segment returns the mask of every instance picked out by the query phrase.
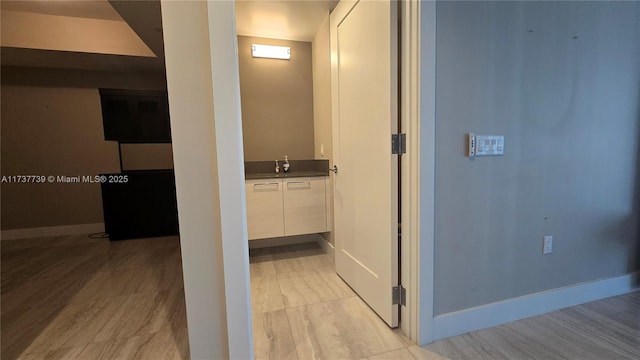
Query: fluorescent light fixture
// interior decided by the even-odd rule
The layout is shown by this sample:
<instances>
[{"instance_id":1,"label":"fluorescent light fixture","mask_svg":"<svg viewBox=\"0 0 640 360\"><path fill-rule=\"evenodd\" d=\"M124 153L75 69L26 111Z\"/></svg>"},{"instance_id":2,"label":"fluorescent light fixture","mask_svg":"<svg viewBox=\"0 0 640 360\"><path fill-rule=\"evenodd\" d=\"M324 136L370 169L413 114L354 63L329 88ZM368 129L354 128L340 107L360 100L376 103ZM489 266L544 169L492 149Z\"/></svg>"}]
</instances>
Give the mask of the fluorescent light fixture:
<instances>
[{"instance_id":1,"label":"fluorescent light fixture","mask_svg":"<svg viewBox=\"0 0 640 360\"><path fill-rule=\"evenodd\" d=\"M252 53L253 57L265 58L280 59L290 59L291 55L290 51L290 47L253 44L252 45Z\"/></svg>"}]
</instances>

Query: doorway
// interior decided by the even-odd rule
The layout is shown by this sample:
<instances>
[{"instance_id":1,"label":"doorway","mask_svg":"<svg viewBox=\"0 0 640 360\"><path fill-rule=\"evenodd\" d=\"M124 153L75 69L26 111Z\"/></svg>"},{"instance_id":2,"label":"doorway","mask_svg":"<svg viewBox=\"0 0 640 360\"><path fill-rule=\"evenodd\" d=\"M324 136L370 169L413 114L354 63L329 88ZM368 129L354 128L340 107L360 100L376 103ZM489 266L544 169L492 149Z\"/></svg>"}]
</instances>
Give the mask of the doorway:
<instances>
[{"instance_id":1,"label":"doorway","mask_svg":"<svg viewBox=\"0 0 640 360\"><path fill-rule=\"evenodd\" d=\"M233 5L226 2L215 2L200 6L195 4L187 9L167 1L163 6L166 39L170 99L177 105L172 107L172 114L181 115L183 122L175 125L174 152L182 167L177 174L178 190L184 193L179 197L180 221L185 223L183 234L185 241L183 257L191 259L185 269L186 287L190 338L192 355L208 357L216 353L225 358L226 347L222 344L228 343L228 356L248 356L246 344L251 343L250 326L247 318L249 309L247 292L248 276L247 242L237 240L246 236L244 193L240 188L242 180L242 151L239 147L240 121L237 73L231 65L237 66L236 51L237 42L234 35ZM215 180L195 183L192 179L213 174ZM217 321L219 313L231 308L235 311L226 311L226 325ZM204 282L198 281L204 270L215 275ZM198 46L181 41L188 34ZM187 50L195 55L188 58L188 67L183 55ZM417 298L418 289L414 288L414 293L410 297ZM210 70L212 77L201 75ZM208 29L209 37L200 36ZM418 232L412 232L414 239ZM419 146L417 142L410 146ZM417 175L402 178L412 178Z\"/></svg>"},{"instance_id":2,"label":"doorway","mask_svg":"<svg viewBox=\"0 0 640 360\"><path fill-rule=\"evenodd\" d=\"M257 358L313 358L314 354L330 358L361 358L407 347L412 342L397 330L390 329L349 286L336 274L331 231L320 235L315 234L284 238L253 240L254 228L251 217L254 212L248 202L249 253L254 345ZM271 167L264 171L273 172L273 160L297 150L292 147L272 150L269 146L257 142L252 135L256 130L246 126L262 127L258 133L262 140L271 141L279 136L263 136L272 127L279 127L278 121L271 120L272 108L253 108L265 103L274 106L282 101L274 95L286 91L278 82L289 75L283 69L293 72L299 71L303 48L297 41L282 39L267 39L255 34L242 34L239 29L238 47L242 104L246 174L260 161L268 162ZM329 14L326 10L320 29L316 30L311 46L314 54L310 67L313 75L308 87L313 89L314 112L311 116L314 133L310 139L311 158L332 160L330 63ZM249 52L250 46L259 40L267 44L290 47L290 60L268 59L254 59ZM267 180L246 188L248 200L255 198L254 187L260 184L262 194L272 190L275 194L278 188L277 181ZM291 78L287 86L300 88L294 96L304 102L305 88ZM263 99L255 99L258 84L269 83ZM269 71L270 80L265 80L266 75L254 72L259 66L262 71ZM327 198L332 199L332 189L327 186ZM327 200L330 215L326 218L331 222L331 201ZM305 137L303 128L293 135ZM284 98L285 105L292 102L292 98ZM270 213L282 211L271 207ZM270 203L277 201L277 197L272 197ZM280 222L279 217L270 222ZM331 174L331 185L335 174ZM328 124L328 131L322 128ZM267 119L274 122L265 124Z\"/></svg>"},{"instance_id":3,"label":"doorway","mask_svg":"<svg viewBox=\"0 0 640 360\"><path fill-rule=\"evenodd\" d=\"M333 259L325 253L323 249L328 243L321 238L319 243L325 245L321 247L312 243L254 249L250 250L252 297L254 324L254 337L256 341L256 350L258 358L262 350L257 329L262 327L267 337L273 338L277 334L272 325L278 323L292 332L291 325L284 325L293 323L290 316L292 312L286 306L300 307L316 301L327 302L337 299L354 297L353 291L343 291L344 285L336 275ZM323 282L330 285L327 292L316 289L311 285L319 282ZM290 349L295 339L290 339L282 342L290 345L275 349ZM313 270L326 268L333 277L329 276L321 271ZM312 271L314 273L296 274L298 272ZM287 352L279 353L279 357L285 356ZM263 315L272 311L280 313ZM295 296L302 294L302 300ZM326 237L331 239L331 234ZM312 266L308 269L305 265ZM255 315L258 308L258 316ZM329 243L331 249L333 244ZM391 292L389 287L389 298ZM244 48L238 51L243 52Z\"/></svg>"}]
</instances>

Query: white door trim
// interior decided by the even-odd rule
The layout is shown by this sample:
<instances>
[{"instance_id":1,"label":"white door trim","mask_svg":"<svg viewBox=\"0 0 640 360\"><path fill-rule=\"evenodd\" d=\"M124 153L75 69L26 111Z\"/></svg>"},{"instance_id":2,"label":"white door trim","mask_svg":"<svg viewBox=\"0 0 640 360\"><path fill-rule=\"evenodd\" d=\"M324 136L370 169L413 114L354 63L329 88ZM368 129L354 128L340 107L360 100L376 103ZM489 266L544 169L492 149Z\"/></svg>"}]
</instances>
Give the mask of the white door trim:
<instances>
[{"instance_id":1,"label":"white door trim","mask_svg":"<svg viewBox=\"0 0 640 360\"><path fill-rule=\"evenodd\" d=\"M402 208L401 282L407 290L406 306L401 309L401 328L410 339L420 345L424 345L433 341L434 268L435 164L435 1L408 0L401 2L401 72L400 76L401 90L401 127L407 138L407 153L402 156L401 168Z\"/></svg>"},{"instance_id":2,"label":"white door trim","mask_svg":"<svg viewBox=\"0 0 640 360\"><path fill-rule=\"evenodd\" d=\"M417 260L414 269L416 275L412 280L417 283L417 293L416 304L418 324L416 341L419 345L424 345L432 342L434 338L434 290L435 198L435 132L436 128L435 115L436 61L436 1L418 1L418 23L417 28L419 49L418 54L419 104L417 126L417 130L408 140L419 158L411 163L418 168L418 174L412 176L417 179L417 190L411 194L412 202L419 198L416 213L412 213L412 220L411 224L417 228L411 243L415 246Z\"/></svg>"},{"instance_id":3,"label":"white door trim","mask_svg":"<svg viewBox=\"0 0 640 360\"><path fill-rule=\"evenodd\" d=\"M400 54L399 59L400 73L399 80L401 89L400 104L400 130L407 135L407 153L400 158L401 178L401 222L402 244L400 250L401 260L400 264L401 282L407 290L406 306L401 308L401 317L400 326L404 333L414 342L418 342L420 323L418 315L420 302L419 269L420 209L419 197L420 191L420 93L420 1L401 1L400 16Z\"/></svg>"},{"instance_id":4,"label":"white door trim","mask_svg":"<svg viewBox=\"0 0 640 360\"><path fill-rule=\"evenodd\" d=\"M434 250L435 147L435 2L424 2L417 0L401 1L400 17L401 47L401 73L399 78L402 90L401 105L401 127L407 135L407 154L402 156L402 184L402 233L403 243L401 249L401 282L407 290L406 306L401 309L401 329L413 341L419 344L429 343L433 337L433 276ZM336 105L338 100L336 92L332 90L332 103ZM336 106L333 107L332 119L337 119ZM334 151L337 145L337 137L334 132L333 142ZM338 80L332 76L332 87ZM330 42L335 43L336 39L332 38ZM333 11L340 11L340 7ZM333 128L337 127L334 121Z\"/></svg>"}]
</instances>

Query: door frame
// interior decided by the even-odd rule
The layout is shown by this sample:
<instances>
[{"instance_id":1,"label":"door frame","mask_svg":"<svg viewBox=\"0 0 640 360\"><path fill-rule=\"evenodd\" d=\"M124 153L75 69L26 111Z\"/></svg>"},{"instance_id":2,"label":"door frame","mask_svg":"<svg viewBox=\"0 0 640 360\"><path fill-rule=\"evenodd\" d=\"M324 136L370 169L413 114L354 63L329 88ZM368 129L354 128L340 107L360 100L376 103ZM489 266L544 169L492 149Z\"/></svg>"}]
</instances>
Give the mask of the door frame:
<instances>
[{"instance_id":1,"label":"door frame","mask_svg":"<svg viewBox=\"0 0 640 360\"><path fill-rule=\"evenodd\" d=\"M414 342L418 342L419 326L418 314L420 297L418 280L419 276L419 264L420 260L417 249L419 244L419 204L417 200L419 195L419 143L420 139L417 135L419 127L419 88L418 84L420 71L419 64L419 17L420 1L402 1L399 13L399 51L398 66L400 67L399 86L400 131L407 135L407 153L400 157L401 180L399 184L401 191L400 201L401 223L400 269L401 283L407 290L406 306L401 309L400 326L404 333Z\"/></svg>"},{"instance_id":2,"label":"door frame","mask_svg":"<svg viewBox=\"0 0 640 360\"><path fill-rule=\"evenodd\" d=\"M246 226L246 209L244 188L237 185L244 180L238 165L242 166L241 132L239 107L240 101L234 4L230 1L205 3L185 3L181 5L203 16L189 20L199 26L187 29L167 21L164 32L178 36L199 36L204 44L188 42L187 47L196 52L208 51L210 57L219 60L195 65L191 63L187 69L180 62L178 41L165 48L176 62L173 67L168 61L167 74L172 119L193 112L189 105L196 105L210 111L223 105L230 105L235 111L217 114L208 123L202 122L202 132L207 134L210 143L203 149L195 149L198 160L184 162L211 165L210 172L196 172L197 167L175 167L176 178L185 178L184 184L178 184L179 215L188 215L186 210L201 211L199 205L182 201L181 188L214 192L211 207L218 210L213 218L197 216L181 226L181 243L185 263L223 270L206 275L199 271L184 271L187 312L200 321L188 323L191 353L207 357L227 357L215 355L226 354L233 357L253 358L251 310L245 305L246 311L238 311L238 304L250 303L249 290L248 242ZM433 336L434 272L435 128L435 1L404 0L401 12L401 44L403 71L400 78L402 86L402 126L407 132L407 154L402 156L402 213L404 243L401 250L402 281L408 289L407 306L402 309L401 328L411 340L421 345L432 342ZM185 72L193 76L184 81L192 85L202 84L201 70L207 73L217 88L233 88L223 100L215 96L210 87L201 102L171 90L177 85L170 79L182 79ZM168 10L174 2L162 0L163 20L184 20L179 14ZM186 141L174 144L174 154L189 154L193 160L194 148ZM172 121L172 133L187 126L178 121ZM223 154L210 152L218 145L229 145ZM189 180L189 176L197 173L206 178L201 181ZM204 246L216 246L215 250L201 251ZM225 324L220 325L220 314L226 314ZM207 235L192 233L204 227ZM221 139L229 139L225 144L216 144ZM222 281L214 282L207 276L213 276ZM218 297L224 294L218 303L210 299ZM228 348L219 348L214 344L226 344ZM207 311L203 314L200 307L206 305ZM217 198L225 193L225 202ZM218 226L210 228L213 220ZM223 224L227 231L220 231Z\"/></svg>"},{"instance_id":3,"label":"door frame","mask_svg":"<svg viewBox=\"0 0 640 360\"><path fill-rule=\"evenodd\" d=\"M399 185L401 192L400 202L402 230L402 245L400 249L400 265L401 283L407 290L406 305L401 307L400 329L413 341L422 346L433 341L434 270L435 160L435 16L436 5L435 1L406 0L399 2L399 52L398 65L401 71L398 78L400 90L399 94L400 130L406 134L408 152L400 157L401 181ZM332 76L332 128L335 132L338 115L337 98L335 87L337 79ZM334 45L336 41L331 33L332 68L337 67ZM353 3L367 0L341 0ZM354 6L345 6L350 9Z\"/></svg>"},{"instance_id":4,"label":"door frame","mask_svg":"<svg viewBox=\"0 0 640 360\"><path fill-rule=\"evenodd\" d=\"M401 328L408 337L419 345L424 345L433 341L434 276L434 263L435 167L435 19L436 1L405 0L400 2L399 36L400 96L400 130L407 135L407 153L401 156L401 201L402 245L400 251L401 282L407 290L406 306L401 309Z\"/></svg>"},{"instance_id":5,"label":"door frame","mask_svg":"<svg viewBox=\"0 0 640 360\"><path fill-rule=\"evenodd\" d=\"M402 327L408 337L419 345L424 345L433 342L434 327L435 277L434 267L435 227L435 139L436 124L435 120L436 72L436 1L407 0L402 2L401 52L402 56L403 72L400 78L403 83L402 92L404 101L402 105L402 129L407 129L407 154L402 164L403 189L402 222L410 226L403 226L403 238L408 230L407 239L409 246L402 246L402 282L406 281L415 291L408 292L406 322ZM400 319L405 323L405 315Z\"/></svg>"}]
</instances>

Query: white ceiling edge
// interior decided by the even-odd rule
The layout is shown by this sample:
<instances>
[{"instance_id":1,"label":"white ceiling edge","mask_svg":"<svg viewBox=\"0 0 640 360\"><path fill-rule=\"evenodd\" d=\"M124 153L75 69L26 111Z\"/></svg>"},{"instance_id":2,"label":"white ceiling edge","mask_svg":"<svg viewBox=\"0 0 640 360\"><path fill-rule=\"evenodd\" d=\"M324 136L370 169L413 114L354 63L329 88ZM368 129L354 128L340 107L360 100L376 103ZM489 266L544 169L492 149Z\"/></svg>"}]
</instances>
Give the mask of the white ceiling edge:
<instances>
[{"instance_id":1,"label":"white ceiling edge","mask_svg":"<svg viewBox=\"0 0 640 360\"><path fill-rule=\"evenodd\" d=\"M317 31L325 18L337 3L337 0L263 0L259 1L251 0L235 0L237 35L276 39L311 42L314 38Z\"/></svg>"}]
</instances>

